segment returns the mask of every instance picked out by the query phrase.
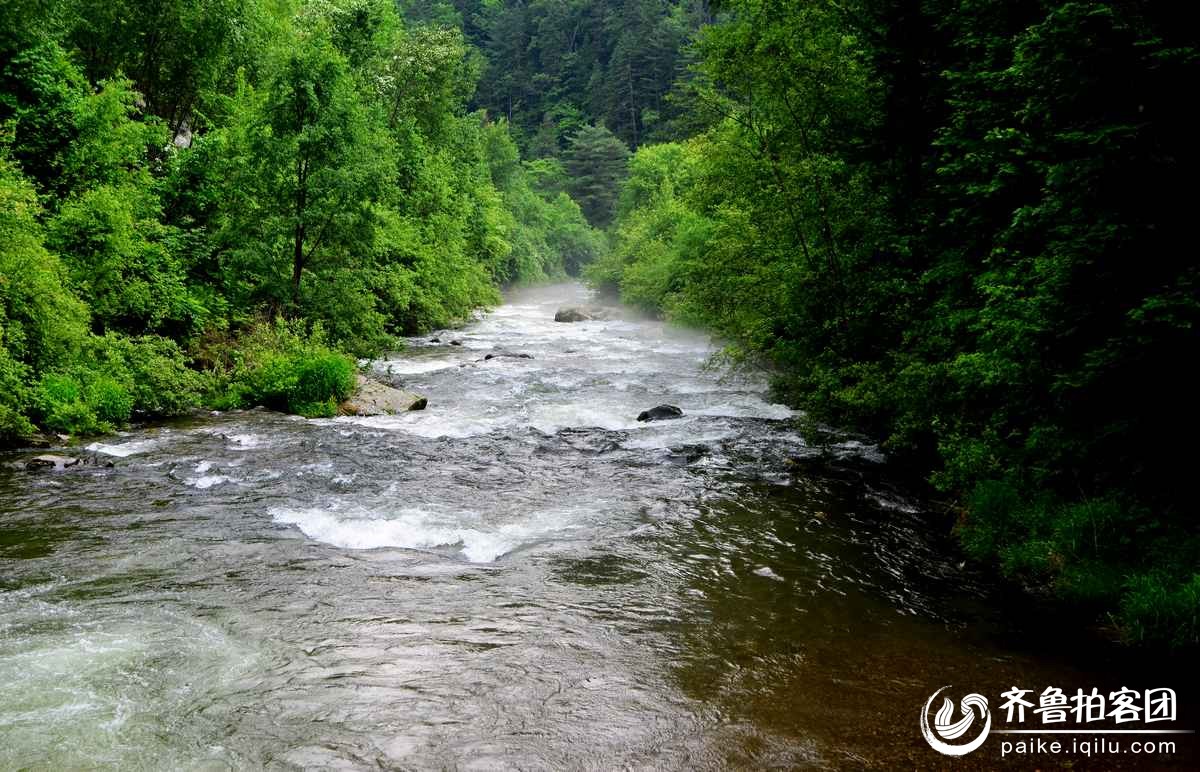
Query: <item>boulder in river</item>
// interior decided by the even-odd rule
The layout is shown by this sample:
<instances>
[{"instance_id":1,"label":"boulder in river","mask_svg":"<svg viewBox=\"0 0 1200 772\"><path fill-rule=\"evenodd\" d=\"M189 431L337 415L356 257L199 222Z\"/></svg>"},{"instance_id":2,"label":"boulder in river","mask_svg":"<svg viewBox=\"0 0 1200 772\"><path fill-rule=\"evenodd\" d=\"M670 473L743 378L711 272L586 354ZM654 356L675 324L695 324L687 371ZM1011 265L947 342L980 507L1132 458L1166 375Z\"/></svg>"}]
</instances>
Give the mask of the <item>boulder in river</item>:
<instances>
[{"instance_id":1,"label":"boulder in river","mask_svg":"<svg viewBox=\"0 0 1200 772\"><path fill-rule=\"evenodd\" d=\"M483 359L486 361L498 358L508 358L533 359L532 355L526 353L522 353L507 351L495 351L485 355Z\"/></svg>"},{"instance_id":2,"label":"boulder in river","mask_svg":"<svg viewBox=\"0 0 1200 772\"><path fill-rule=\"evenodd\" d=\"M427 405L427 399L419 395L392 387L360 375L357 378L356 388L351 397L340 405L339 412L344 415L367 416L390 415L415 410L423 410Z\"/></svg>"},{"instance_id":3,"label":"boulder in river","mask_svg":"<svg viewBox=\"0 0 1200 772\"><path fill-rule=\"evenodd\" d=\"M671 405L663 404L642 412L638 415L637 420L640 422L644 422L660 420L669 420L681 418L684 414L679 407Z\"/></svg>"},{"instance_id":4,"label":"boulder in river","mask_svg":"<svg viewBox=\"0 0 1200 772\"><path fill-rule=\"evenodd\" d=\"M613 316L613 310L602 306L585 305L577 306L561 307L556 313L555 322L567 322L598 321L611 320Z\"/></svg>"},{"instance_id":5,"label":"boulder in river","mask_svg":"<svg viewBox=\"0 0 1200 772\"><path fill-rule=\"evenodd\" d=\"M42 454L34 457L25 462L26 469L33 470L48 470L61 471L67 468L75 466L81 463L81 459L57 454Z\"/></svg>"},{"instance_id":6,"label":"boulder in river","mask_svg":"<svg viewBox=\"0 0 1200 772\"><path fill-rule=\"evenodd\" d=\"M449 345L456 346L461 346L462 342L458 339L454 339L449 342Z\"/></svg>"}]
</instances>

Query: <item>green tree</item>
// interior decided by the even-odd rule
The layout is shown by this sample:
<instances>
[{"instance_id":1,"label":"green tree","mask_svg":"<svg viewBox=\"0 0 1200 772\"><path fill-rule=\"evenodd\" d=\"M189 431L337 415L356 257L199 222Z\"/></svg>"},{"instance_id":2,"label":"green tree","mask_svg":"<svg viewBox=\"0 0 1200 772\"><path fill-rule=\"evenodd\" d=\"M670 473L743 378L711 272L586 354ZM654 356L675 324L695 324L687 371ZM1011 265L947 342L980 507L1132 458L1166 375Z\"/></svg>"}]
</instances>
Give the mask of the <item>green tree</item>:
<instances>
[{"instance_id":1,"label":"green tree","mask_svg":"<svg viewBox=\"0 0 1200 772\"><path fill-rule=\"evenodd\" d=\"M179 0L61 0L59 14L88 77L95 82L125 75L132 80L150 112L162 119L174 135L196 120L197 113L209 113L219 106L214 98L220 90L231 88L237 68L252 68L256 63L255 45L262 46L272 33L264 4L253 0L199 0L190 3Z\"/></svg>"},{"instance_id":2,"label":"green tree","mask_svg":"<svg viewBox=\"0 0 1200 772\"><path fill-rule=\"evenodd\" d=\"M564 156L564 163L570 177L569 192L579 204L589 222L594 226L603 228L611 223L620 184L625 177L629 151L623 142L612 134L607 128L598 125L581 128L571 139Z\"/></svg>"},{"instance_id":3,"label":"green tree","mask_svg":"<svg viewBox=\"0 0 1200 772\"><path fill-rule=\"evenodd\" d=\"M251 284L251 294L293 314L302 311L302 286L305 273L343 270L371 248L376 220L374 208L392 171L390 147L356 88L345 61L321 30L300 34L298 45L278 54L264 92L243 89L230 141L228 205L222 240L237 260L239 281Z\"/></svg>"},{"instance_id":4,"label":"green tree","mask_svg":"<svg viewBox=\"0 0 1200 772\"><path fill-rule=\"evenodd\" d=\"M66 270L56 256L45 249L39 217L41 212L33 186L23 176L14 163L0 155L0 388L0 442L10 442L34 431L28 417L33 396L31 382L45 371L77 355L86 336L87 308L69 289Z\"/></svg>"}]
</instances>

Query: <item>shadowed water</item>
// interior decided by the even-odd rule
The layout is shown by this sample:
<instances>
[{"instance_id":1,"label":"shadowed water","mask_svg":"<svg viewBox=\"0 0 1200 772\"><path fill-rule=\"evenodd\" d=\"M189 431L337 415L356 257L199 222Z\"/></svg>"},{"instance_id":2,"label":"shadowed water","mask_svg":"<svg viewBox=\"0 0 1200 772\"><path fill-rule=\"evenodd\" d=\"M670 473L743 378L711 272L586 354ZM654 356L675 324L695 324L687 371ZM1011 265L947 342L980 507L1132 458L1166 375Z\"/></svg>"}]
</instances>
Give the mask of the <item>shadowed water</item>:
<instances>
[{"instance_id":1,"label":"shadowed water","mask_svg":"<svg viewBox=\"0 0 1200 772\"><path fill-rule=\"evenodd\" d=\"M1074 642L964 569L944 535L945 522L890 484L876 449L847 439L823 450L842 463L836 472L793 474L788 459L818 454L803 439L799 416L769 401L760 379L704 367L714 347L701 335L642 320L556 324L556 307L586 298L576 284L526 291L454 336L461 347L415 340L406 352L372 366L429 398L428 410L393 417L308 420L259 411L231 413L132 431L89 446L85 454L107 463L52 474L0 469L0 768L376 768L555 769L783 767L932 768L943 763L921 740L916 721L923 700L946 683L992 696L1009 687L1190 687L1181 673L1172 683L1142 682L1172 677L1113 654L1081 656L1095 641ZM684 409L682 420L639 425L638 412L666 401ZM1122 767L1191 763L1188 756L1125 760ZM480 360L498 348L535 357ZM994 767L997 754L985 748L972 764Z\"/></svg>"}]
</instances>

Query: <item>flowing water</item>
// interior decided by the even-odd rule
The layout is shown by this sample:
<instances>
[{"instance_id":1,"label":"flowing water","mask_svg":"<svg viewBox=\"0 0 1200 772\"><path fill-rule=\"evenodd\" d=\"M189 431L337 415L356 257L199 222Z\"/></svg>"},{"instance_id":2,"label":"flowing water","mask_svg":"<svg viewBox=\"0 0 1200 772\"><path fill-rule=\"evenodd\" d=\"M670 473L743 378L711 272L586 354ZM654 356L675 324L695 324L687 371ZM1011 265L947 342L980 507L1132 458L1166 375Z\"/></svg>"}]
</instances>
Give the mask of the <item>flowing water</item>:
<instances>
[{"instance_id":1,"label":"flowing water","mask_svg":"<svg viewBox=\"0 0 1200 772\"><path fill-rule=\"evenodd\" d=\"M557 305L586 299L577 284L528 290L437 345L421 339L373 368L430 398L427 410L393 417L308 420L261 411L234 412L138 429L74 451L101 462L58 472L0 470L0 768L225 768L710 769L734 767L931 768L941 763L917 731L919 705L943 684L992 695L1009 686L1188 686L1142 681L1172 674L1131 672L1128 657L1081 655L1106 648L1085 635L1077 644L1023 602L1013 602L962 565L945 535L946 522L890 484L879 452L861 441L833 438L812 447L800 416L768 400L762 380L706 366L714 349L706 337L640 319L562 324L551 321ZM638 412L664 402L682 407L683 419L638 424ZM1125 760L1124 766L1195 762L1186 756ZM480 360L498 348L535 357ZM990 749L974 763L986 769L998 761ZM834 463L795 464L818 454Z\"/></svg>"}]
</instances>

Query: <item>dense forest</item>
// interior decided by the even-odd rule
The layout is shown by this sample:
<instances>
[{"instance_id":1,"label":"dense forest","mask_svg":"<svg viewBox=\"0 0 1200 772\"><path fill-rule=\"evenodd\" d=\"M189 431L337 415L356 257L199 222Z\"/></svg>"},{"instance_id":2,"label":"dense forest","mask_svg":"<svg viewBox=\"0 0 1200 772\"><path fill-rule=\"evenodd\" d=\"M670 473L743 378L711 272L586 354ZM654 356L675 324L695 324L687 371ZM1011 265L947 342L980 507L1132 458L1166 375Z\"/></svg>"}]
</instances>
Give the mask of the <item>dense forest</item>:
<instances>
[{"instance_id":1,"label":"dense forest","mask_svg":"<svg viewBox=\"0 0 1200 772\"><path fill-rule=\"evenodd\" d=\"M1185 486L1189 456L1176 450L1200 428L1186 367L1197 356L1200 268L1189 240L1189 185L1200 167L1184 113L1200 71L1200 49L1183 4L1119 1L1015 0L227 0L130 2L7 0L0 14L0 441L18 442L38 430L84 434L194 407L266 404L326 416L353 381L353 360L392 347L396 336L453 324L497 299L497 287L583 272L595 286L649 312L715 331L733 359L772 367L778 396L816 421L868 434L938 490L966 552L1028 587L1082 607L1129 641L1189 646L1200 643L1200 533Z\"/></svg>"},{"instance_id":2,"label":"dense forest","mask_svg":"<svg viewBox=\"0 0 1200 772\"><path fill-rule=\"evenodd\" d=\"M205 402L223 406L270 404L309 415L329 414L353 382L353 359L390 347L396 335L452 324L498 299L497 286L559 276L596 256L605 244L551 172L527 173L505 123L469 109L480 64L458 28L405 24L390 2L300 3L235 0L197 3L31 0L3 4L0 31L0 439L12 441L35 429L84 434L113 428L135 415L171 414Z\"/></svg>"},{"instance_id":3,"label":"dense forest","mask_svg":"<svg viewBox=\"0 0 1200 772\"><path fill-rule=\"evenodd\" d=\"M1178 451L1200 428L1186 363L1197 359L1200 267L1190 240L1188 183L1200 169L1181 97L1200 76L1196 31L1178 4L1142 2L944 2L937 0L817 2L743 0L718 4L715 22L694 35L688 104L708 125L688 138L637 148L617 206L614 249L589 269L594 280L644 308L708 326L735 343L734 353L775 363L779 393L814 418L878 436L894 457L925 473L947 500L965 551L1038 591L1046 590L1112 624L1126 639L1195 645L1200 637L1200 532L1187 485L1189 455Z\"/></svg>"}]
</instances>

